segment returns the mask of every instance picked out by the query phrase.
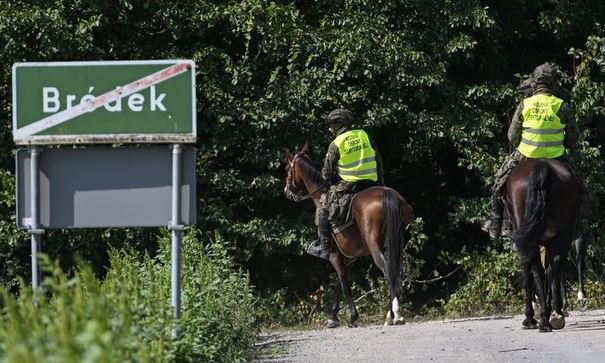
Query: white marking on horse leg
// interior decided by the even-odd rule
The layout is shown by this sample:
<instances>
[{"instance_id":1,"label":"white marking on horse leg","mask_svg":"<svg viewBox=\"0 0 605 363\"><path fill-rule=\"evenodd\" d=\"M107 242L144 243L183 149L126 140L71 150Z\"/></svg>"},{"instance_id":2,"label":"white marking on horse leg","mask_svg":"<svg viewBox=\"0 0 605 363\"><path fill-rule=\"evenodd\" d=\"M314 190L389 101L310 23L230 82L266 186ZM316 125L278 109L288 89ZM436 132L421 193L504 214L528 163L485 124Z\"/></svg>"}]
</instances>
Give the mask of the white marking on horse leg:
<instances>
[{"instance_id":1,"label":"white marking on horse leg","mask_svg":"<svg viewBox=\"0 0 605 363\"><path fill-rule=\"evenodd\" d=\"M386 315L386 320L384 324L384 326L388 326L393 325L393 319L391 311L389 310Z\"/></svg>"},{"instance_id":2,"label":"white marking on horse leg","mask_svg":"<svg viewBox=\"0 0 605 363\"><path fill-rule=\"evenodd\" d=\"M578 300L582 300L585 299L585 295L580 291L579 290L577 294Z\"/></svg>"},{"instance_id":3,"label":"white marking on horse leg","mask_svg":"<svg viewBox=\"0 0 605 363\"><path fill-rule=\"evenodd\" d=\"M397 321L400 319L399 308L400 310L398 300L397 298L394 298L392 302L392 310L394 313L394 320Z\"/></svg>"},{"instance_id":4,"label":"white marking on horse leg","mask_svg":"<svg viewBox=\"0 0 605 363\"><path fill-rule=\"evenodd\" d=\"M539 319L540 317L540 306L534 301L532 301L532 307L534 311L534 319Z\"/></svg>"}]
</instances>

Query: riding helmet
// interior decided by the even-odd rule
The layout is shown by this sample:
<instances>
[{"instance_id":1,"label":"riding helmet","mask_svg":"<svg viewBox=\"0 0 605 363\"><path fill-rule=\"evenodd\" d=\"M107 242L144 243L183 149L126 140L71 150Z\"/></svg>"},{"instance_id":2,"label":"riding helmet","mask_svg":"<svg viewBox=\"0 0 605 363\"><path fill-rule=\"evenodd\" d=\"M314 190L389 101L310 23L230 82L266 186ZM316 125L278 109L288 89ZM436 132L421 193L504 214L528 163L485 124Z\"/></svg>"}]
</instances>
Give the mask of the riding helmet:
<instances>
[{"instance_id":1,"label":"riding helmet","mask_svg":"<svg viewBox=\"0 0 605 363\"><path fill-rule=\"evenodd\" d=\"M325 121L328 126L340 127L352 125L351 124L353 120L353 116L351 112L345 109L339 108L330 112L328 115L324 117Z\"/></svg>"}]
</instances>

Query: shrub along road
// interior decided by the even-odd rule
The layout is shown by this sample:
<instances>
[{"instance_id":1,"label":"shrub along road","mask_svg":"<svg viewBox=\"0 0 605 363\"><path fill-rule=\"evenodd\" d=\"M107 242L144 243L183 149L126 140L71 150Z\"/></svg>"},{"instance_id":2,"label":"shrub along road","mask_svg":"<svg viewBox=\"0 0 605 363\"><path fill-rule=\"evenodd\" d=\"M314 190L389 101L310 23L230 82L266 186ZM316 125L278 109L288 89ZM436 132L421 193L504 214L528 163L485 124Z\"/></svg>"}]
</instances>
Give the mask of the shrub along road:
<instances>
[{"instance_id":1,"label":"shrub along road","mask_svg":"<svg viewBox=\"0 0 605 363\"><path fill-rule=\"evenodd\" d=\"M327 329L292 332L282 332L264 336L257 343L264 352L273 352L273 356L266 354L259 359L260 362L360 362L445 361L483 362L487 361L510 362L528 361L537 362L603 362L605 355L605 310L594 310L585 312L571 312L564 329L550 333L540 333L536 330L523 330L521 326L522 316L489 317L415 323L392 327L370 326L351 329L344 327L332 330Z\"/></svg>"}]
</instances>

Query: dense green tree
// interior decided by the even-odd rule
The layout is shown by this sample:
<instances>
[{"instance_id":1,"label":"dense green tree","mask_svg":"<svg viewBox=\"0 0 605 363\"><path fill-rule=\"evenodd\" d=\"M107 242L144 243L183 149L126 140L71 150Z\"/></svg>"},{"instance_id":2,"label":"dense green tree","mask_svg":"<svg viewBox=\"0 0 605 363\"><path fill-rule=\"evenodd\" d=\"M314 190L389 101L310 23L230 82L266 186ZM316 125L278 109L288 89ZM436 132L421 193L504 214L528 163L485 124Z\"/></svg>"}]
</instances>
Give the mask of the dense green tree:
<instances>
[{"instance_id":1,"label":"dense green tree","mask_svg":"<svg viewBox=\"0 0 605 363\"><path fill-rule=\"evenodd\" d=\"M79 0L40 1L0 0L0 240L0 258L7 260L0 280L7 285L18 274L27 274L27 235L14 227L14 165L11 140L10 67L16 61L40 61L191 58L197 64L198 131L198 228L211 236L217 229L238 247L233 252L237 260L250 270L254 283L262 292L288 286L290 296L317 288L320 262L302 255L303 246L314 237L312 205L294 205L283 198L284 175L282 167L283 147L293 149L310 140L318 164L330 140L320 116L334 107L343 106L354 112L357 124L368 129L377 140L384 157L387 183L403 193L423 220L428 241L416 259L426 262L420 273L429 273L438 265L437 274L452 270L457 256L487 248L507 253L501 241L492 242L478 227L487 214L487 196L493 173L507 152L506 125L518 100L514 87L537 65L547 60L556 63L564 80L563 86L577 106L579 123L583 129L580 169L594 189L597 202L603 199L602 174L604 161L599 149L603 142L603 32L604 4L590 1L544 1L412 0L390 1L345 0L339 1L212 1L122 0L110 2ZM76 251L98 264L106 263L106 246L149 240L154 230L53 232L44 237L45 247L54 256L67 256ZM591 257L601 253L604 239L598 227ZM464 275L458 274L446 282L450 291L456 288ZM595 227L604 226L600 206L595 213ZM447 289L437 288L430 296L445 297ZM594 271L603 271L603 266L593 262ZM139 244L140 248L154 248L153 243ZM429 297L422 295L419 302L425 303Z\"/></svg>"}]
</instances>

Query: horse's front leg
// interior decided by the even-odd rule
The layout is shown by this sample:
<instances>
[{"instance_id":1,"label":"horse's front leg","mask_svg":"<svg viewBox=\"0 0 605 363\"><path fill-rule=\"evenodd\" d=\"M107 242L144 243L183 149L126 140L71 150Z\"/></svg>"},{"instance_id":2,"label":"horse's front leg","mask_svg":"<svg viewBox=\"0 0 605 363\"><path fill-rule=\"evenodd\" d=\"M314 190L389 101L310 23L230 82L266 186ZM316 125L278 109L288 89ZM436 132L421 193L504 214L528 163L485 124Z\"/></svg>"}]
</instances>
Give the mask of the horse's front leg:
<instances>
[{"instance_id":1,"label":"horse's front leg","mask_svg":"<svg viewBox=\"0 0 605 363\"><path fill-rule=\"evenodd\" d=\"M342 256L338 253L334 252L331 253L329 261L336 271L341 284L342 290L348 302L349 306L350 314L350 318L349 327L357 327L358 312L354 303L351 290Z\"/></svg>"},{"instance_id":2,"label":"horse's front leg","mask_svg":"<svg viewBox=\"0 0 605 363\"><path fill-rule=\"evenodd\" d=\"M337 275L333 283L333 287L335 292L335 296L334 301L332 307L331 316L328 320L326 326L329 328L334 328L340 325L338 314L340 310L340 302L342 291L340 279Z\"/></svg>"},{"instance_id":3,"label":"horse's front leg","mask_svg":"<svg viewBox=\"0 0 605 363\"><path fill-rule=\"evenodd\" d=\"M534 292L532 280L533 278L530 269L530 263L524 263L522 267L523 267L523 282L525 293L525 314L526 318L522 323L524 329L537 329L537 322L534 317L534 313L533 302Z\"/></svg>"}]
</instances>

